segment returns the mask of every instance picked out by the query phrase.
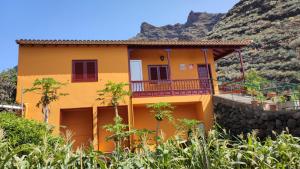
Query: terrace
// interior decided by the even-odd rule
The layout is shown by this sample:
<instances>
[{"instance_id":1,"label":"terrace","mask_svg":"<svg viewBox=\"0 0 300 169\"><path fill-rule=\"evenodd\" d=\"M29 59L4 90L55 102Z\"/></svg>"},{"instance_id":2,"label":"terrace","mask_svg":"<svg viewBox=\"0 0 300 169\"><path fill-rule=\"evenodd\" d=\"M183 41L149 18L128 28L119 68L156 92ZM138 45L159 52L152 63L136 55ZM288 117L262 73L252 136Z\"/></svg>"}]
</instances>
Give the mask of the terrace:
<instances>
[{"instance_id":1,"label":"terrace","mask_svg":"<svg viewBox=\"0 0 300 169\"><path fill-rule=\"evenodd\" d=\"M218 92L218 86L217 82L211 79L217 79L215 64L215 61L229 54L236 52L240 59L242 69L242 75L244 78L243 59L240 50L241 48L250 43L240 44L220 44L217 42L212 42L209 44L203 43L206 41L198 41L197 43L187 44L182 44L178 42L174 44L170 42L166 42L157 44L146 44L148 45L141 44L134 46L128 46L128 56L130 76L130 86L133 97L146 97L169 96L200 95L210 95Z\"/></svg>"}]
</instances>

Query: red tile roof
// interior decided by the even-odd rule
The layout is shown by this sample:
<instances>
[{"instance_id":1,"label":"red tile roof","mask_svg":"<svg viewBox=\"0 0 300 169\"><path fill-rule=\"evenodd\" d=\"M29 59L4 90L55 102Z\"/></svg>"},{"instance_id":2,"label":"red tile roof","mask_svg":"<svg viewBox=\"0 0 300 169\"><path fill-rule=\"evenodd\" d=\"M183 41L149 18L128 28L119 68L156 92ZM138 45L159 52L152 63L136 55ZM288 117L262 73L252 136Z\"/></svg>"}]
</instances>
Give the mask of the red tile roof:
<instances>
[{"instance_id":1,"label":"red tile roof","mask_svg":"<svg viewBox=\"0 0 300 169\"><path fill-rule=\"evenodd\" d=\"M180 40L39 40L23 39L19 39L21 40L16 40L17 44L22 45L121 45L132 46L130 45L137 46L246 46L252 43L252 41L250 40L239 40L241 41L235 40L190 40L192 41L184 40L186 41Z\"/></svg>"},{"instance_id":2,"label":"red tile roof","mask_svg":"<svg viewBox=\"0 0 300 169\"><path fill-rule=\"evenodd\" d=\"M192 41L184 40L37 40L25 39L16 40L16 43L22 46L52 46L50 45L59 46L59 45L66 46L70 45L75 46L99 46L103 45L110 46L126 46L130 48L172 48L172 47L176 48L180 48L180 47L184 48L188 47L193 48L209 48L213 49L214 55L214 59L217 60L233 52L237 49L239 49L249 45L254 41L250 40L190 40Z\"/></svg>"}]
</instances>

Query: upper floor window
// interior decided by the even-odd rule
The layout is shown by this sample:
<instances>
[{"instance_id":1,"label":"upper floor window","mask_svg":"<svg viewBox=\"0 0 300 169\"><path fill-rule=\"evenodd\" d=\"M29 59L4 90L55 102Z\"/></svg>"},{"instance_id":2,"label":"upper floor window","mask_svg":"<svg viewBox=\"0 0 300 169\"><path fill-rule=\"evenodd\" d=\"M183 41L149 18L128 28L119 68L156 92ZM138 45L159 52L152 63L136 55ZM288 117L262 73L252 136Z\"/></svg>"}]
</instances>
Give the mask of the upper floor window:
<instances>
[{"instance_id":1,"label":"upper floor window","mask_svg":"<svg viewBox=\"0 0 300 169\"><path fill-rule=\"evenodd\" d=\"M168 74L168 65L150 65L149 67L148 65L149 73L149 80L167 80L169 79Z\"/></svg>"},{"instance_id":2,"label":"upper floor window","mask_svg":"<svg viewBox=\"0 0 300 169\"><path fill-rule=\"evenodd\" d=\"M72 82L94 82L98 81L98 72L97 67L98 69L97 60L73 60L72 63Z\"/></svg>"}]
</instances>

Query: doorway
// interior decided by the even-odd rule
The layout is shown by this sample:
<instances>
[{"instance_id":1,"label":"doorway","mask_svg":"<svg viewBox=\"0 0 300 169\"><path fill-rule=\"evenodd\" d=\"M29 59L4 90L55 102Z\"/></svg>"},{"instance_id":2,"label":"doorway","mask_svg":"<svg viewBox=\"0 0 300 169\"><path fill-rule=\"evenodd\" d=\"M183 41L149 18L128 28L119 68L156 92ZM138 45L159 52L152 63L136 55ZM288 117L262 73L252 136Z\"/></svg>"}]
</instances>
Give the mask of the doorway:
<instances>
[{"instance_id":1,"label":"doorway","mask_svg":"<svg viewBox=\"0 0 300 169\"><path fill-rule=\"evenodd\" d=\"M210 72L207 72L207 66L204 64L199 64L198 67L198 74L200 81L200 88L205 90L206 91L210 92L210 88L211 89L213 94L214 94L214 89L213 85L211 69L211 65L209 63L208 66L208 71ZM209 78L208 76L209 73Z\"/></svg>"},{"instance_id":2,"label":"doorway","mask_svg":"<svg viewBox=\"0 0 300 169\"><path fill-rule=\"evenodd\" d=\"M131 83L131 88L132 92L144 91L144 89L143 82L140 81L143 81L143 77L142 64L142 60L130 60L130 75L131 79L130 80L135 82L133 83Z\"/></svg>"},{"instance_id":3,"label":"doorway","mask_svg":"<svg viewBox=\"0 0 300 169\"><path fill-rule=\"evenodd\" d=\"M75 109L62 109L60 115L61 115L60 126L60 130L63 135L67 135L67 132L71 132L71 138L74 142L73 147L75 149L81 147L88 148L93 140L93 119L92 108L77 108Z\"/></svg>"},{"instance_id":4,"label":"doorway","mask_svg":"<svg viewBox=\"0 0 300 169\"><path fill-rule=\"evenodd\" d=\"M103 152L111 152L114 150L115 146L113 141L111 140L110 140L105 139L113 134L107 131L103 127L106 125L110 124L114 124L115 112L113 107L112 106L108 106L106 107L98 107L98 136L99 150ZM123 119L122 123L124 124L128 124L128 107L126 106L118 106L118 112L119 116ZM129 141L125 143L129 148Z\"/></svg>"}]
</instances>

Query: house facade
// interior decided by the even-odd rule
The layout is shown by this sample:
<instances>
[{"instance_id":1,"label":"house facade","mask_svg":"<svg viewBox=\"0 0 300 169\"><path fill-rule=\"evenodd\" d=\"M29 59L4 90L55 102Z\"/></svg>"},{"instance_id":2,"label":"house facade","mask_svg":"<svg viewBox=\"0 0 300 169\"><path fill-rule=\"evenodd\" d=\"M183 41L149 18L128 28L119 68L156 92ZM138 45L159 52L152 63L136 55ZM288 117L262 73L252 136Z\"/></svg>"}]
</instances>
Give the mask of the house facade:
<instances>
[{"instance_id":1,"label":"house facade","mask_svg":"<svg viewBox=\"0 0 300 169\"><path fill-rule=\"evenodd\" d=\"M92 142L96 149L106 152L111 151L114 146L112 142L108 142L104 139L110 134L103 129L104 125L112 123L115 115L113 109L109 103L102 104L96 100L97 96L96 91L102 89L108 81L119 82L125 82L129 84L128 89L133 94L122 102L119 108L119 114L131 128L155 130L156 122L153 115L145 106L150 103L168 102L175 106L173 114L175 119L186 118L202 121L207 131L213 126L213 112L212 95L219 93L218 87L215 61L248 45L252 42L250 41L136 41L132 40L108 41L51 40L17 40L19 47L17 97L17 101L27 106L24 112L25 118L43 121L42 109L35 107L40 95L33 93L22 93L24 89L31 87L34 80L38 78L51 77L60 82L68 84L59 90L68 94L50 105L49 123L54 126L56 134L63 132L67 129L72 132L75 146L86 145ZM172 136L175 130L174 125L165 120L161 125L165 138Z\"/></svg>"}]
</instances>

